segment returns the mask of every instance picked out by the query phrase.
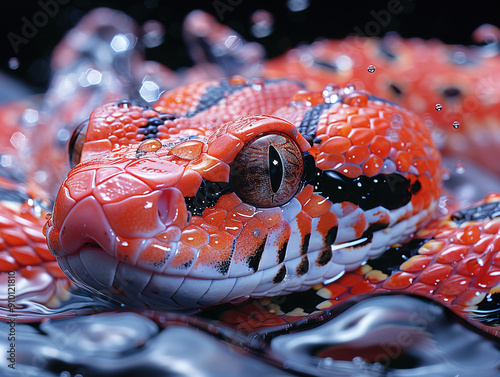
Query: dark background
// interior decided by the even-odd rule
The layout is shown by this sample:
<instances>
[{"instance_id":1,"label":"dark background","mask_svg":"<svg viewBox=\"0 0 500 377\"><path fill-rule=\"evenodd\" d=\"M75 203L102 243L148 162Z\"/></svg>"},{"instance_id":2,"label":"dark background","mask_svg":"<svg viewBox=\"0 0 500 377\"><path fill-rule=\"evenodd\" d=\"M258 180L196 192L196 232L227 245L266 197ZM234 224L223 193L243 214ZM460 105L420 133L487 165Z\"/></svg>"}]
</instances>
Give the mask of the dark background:
<instances>
[{"instance_id":1,"label":"dark background","mask_svg":"<svg viewBox=\"0 0 500 377\"><path fill-rule=\"evenodd\" d=\"M2 4L3 10L0 16L0 35L2 39L1 49L0 70L28 85L37 92L45 91L49 78L49 60L51 51L67 30L74 26L87 11L100 5L122 10L141 24L150 19L161 21L166 30L164 42L160 46L146 50L147 59L159 61L173 69L192 65L183 43L181 33L183 19L190 10L198 8L217 16L213 0L198 2L184 0L168 1L155 0L127 1L112 1L66 0L57 13L27 44L21 44L16 55L6 35L11 32L21 35L22 21L23 16L31 20L34 14L41 9L38 1L14 0ZM375 20L373 14L387 9L394 0L378 1L327 1L311 0L305 11L291 12L286 1L226 0L215 0L220 4L228 4L221 21L236 30L248 40L263 43L270 57L278 55L301 42L313 42L317 37L342 38L365 28L368 23ZM383 26L375 36L381 36L390 31L395 31L405 37L438 38L449 44L473 44L472 31L483 23L491 23L500 26L500 14L497 1L464 1L448 0L436 1L398 0L404 11L393 16L388 26ZM274 16L274 31L268 37L256 38L250 32L251 14L258 9L265 9ZM13 56L19 60L19 68L11 70L8 63Z\"/></svg>"}]
</instances>

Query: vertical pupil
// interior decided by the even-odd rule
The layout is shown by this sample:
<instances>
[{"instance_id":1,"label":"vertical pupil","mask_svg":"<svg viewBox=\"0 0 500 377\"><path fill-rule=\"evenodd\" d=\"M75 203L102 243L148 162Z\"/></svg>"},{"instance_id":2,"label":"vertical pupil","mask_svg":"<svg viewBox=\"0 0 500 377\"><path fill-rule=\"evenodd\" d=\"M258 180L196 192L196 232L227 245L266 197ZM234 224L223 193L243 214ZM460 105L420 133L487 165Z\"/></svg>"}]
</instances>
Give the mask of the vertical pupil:
<instances>
[{"instance_id":1,"label":"vertical pupil","mask_svg":"<svg viewBox=\"0 0 500 377\"><path fill-rule=\"evenodd\" d=\"M273 193L276 193L280 188L283 176L283 167L281 158L278 152L274 146L270 145L269 150L269 169L271 182L271 186Z\"/></svg>"}]
</instances>

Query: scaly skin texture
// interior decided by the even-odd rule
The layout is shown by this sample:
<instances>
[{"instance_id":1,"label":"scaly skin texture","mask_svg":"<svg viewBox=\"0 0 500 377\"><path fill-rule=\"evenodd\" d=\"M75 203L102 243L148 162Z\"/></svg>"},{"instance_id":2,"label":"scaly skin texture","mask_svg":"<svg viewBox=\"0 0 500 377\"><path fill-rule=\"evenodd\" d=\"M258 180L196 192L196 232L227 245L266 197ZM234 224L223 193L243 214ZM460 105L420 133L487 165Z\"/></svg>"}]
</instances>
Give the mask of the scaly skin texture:
<instances>
[{"instance_id":1,"label":"scaly skin texture","mask_svg":"<svg viewBox=\"0 0 500 377\"><path fill-rule=\"evenodd\" d=\"M299 291L357 268L369 259L378 257L393 243L403 241L431 218L440 193L441 177L440 156L423 122L406 110L353 88L333 89L330 96L299 90L297 84L288 81L247 83L243 78L234 77L228 81L197 84L165 94L151 110L131 103L105 104L94 111L89 122L79 164L70 173L60 189L46 232L49 246L67 275L78 284L132 306L156 308L191 308L254 297L270 296ZM273 173L273 164L283 166ZM249 115L269 112L275 115Z\"/></svg>"}]
</instances>

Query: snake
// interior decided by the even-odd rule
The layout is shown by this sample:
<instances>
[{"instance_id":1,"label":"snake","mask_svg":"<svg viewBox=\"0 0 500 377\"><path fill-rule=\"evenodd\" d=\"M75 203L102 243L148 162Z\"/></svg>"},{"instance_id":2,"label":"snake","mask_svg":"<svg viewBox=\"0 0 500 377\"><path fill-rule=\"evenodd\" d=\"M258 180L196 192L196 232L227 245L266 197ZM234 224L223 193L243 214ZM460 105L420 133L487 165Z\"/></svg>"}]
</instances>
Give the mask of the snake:
<instances>
[{"instance_id":1,"label":"snake","mask_svg":"<svg viewBox=\"0 0 500 377\"><path fill-rule=\"evenodd\" d=\"M19 208L2 204L0 270L6 285L15 270L17 283L32 301L56 308L69 298L73 286L80 287L95 297L128 308L155 310L198 310L225 303L235 306L222 313L220 320L243 331L286 324L307 316L316 316L354 297L398 293L418 295L437 301L482 331L497 336L499 331L500 279L500 194L493 193L467 208L452 208L444 217L438 210L445 170L441 162L441 154L424 119L406 108L353 85L342 86L320 80L323 90L301 71L278 78L272 61L264 78L234 76L184 85L163 94L151 107L132 100L111 101L96 108L87 120L79 125L69 143L69 158L72 168L59 189L52 208L27 189L20 190L7 182L5 191L25 200ZM260 323L249 323L249 314L259 302ZM294 66L295 61L282 67L282 73Z\"/></svg>"}]
</instances>

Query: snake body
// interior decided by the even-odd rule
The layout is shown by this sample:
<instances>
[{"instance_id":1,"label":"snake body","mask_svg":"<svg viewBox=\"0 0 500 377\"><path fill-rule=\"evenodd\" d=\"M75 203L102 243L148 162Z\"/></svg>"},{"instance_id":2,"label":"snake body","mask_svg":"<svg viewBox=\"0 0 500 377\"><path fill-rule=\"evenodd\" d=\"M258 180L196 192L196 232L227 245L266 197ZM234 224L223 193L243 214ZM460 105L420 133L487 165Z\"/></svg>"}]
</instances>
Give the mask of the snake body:
<instances>
[{"instance_id":1,"label":"snake body","mask_svg":"<svg viewBox=\"0 0 500 377\"><path fill-rule=\"evenodd\" d=\"M0 253L1 278L8 279L8 271L16 270L27 289L21 289L29 298L34 274L47 285L46 294L37 300L56 307L67 294L70 280L98 297L131 307L165 310L193 309L228 302L236 303L252 298L273 297L291 294L292 310L267 299L261 302L266 313L253 328L292 322L299 315L326 310L355 295L402 292L433 298L485 331L497 335L500 274L498 269L500 196L493 193L474 206L443 218L436 211L444 175L440 153L424 120L399 105L349 85L340 87L325 80L325 73L292 68L296 62L288 57L282 68L292 80L277 78L275 61L266 66L266 79L248 80L240 76L186 85L164 93L152 107L133 101L117 101L98 106L87 121L78 128L70 144L70 160L74 166L60 188L43 230L51 254L40 244L42 217L34 215L33 202L16 210L7 207L2 214L2 239L6 247ZM223 321L245 331L252 301L224 314ZM294 299L293 292L305 291L315 304L310 308Z\"/></svg>"}]
</instances>

